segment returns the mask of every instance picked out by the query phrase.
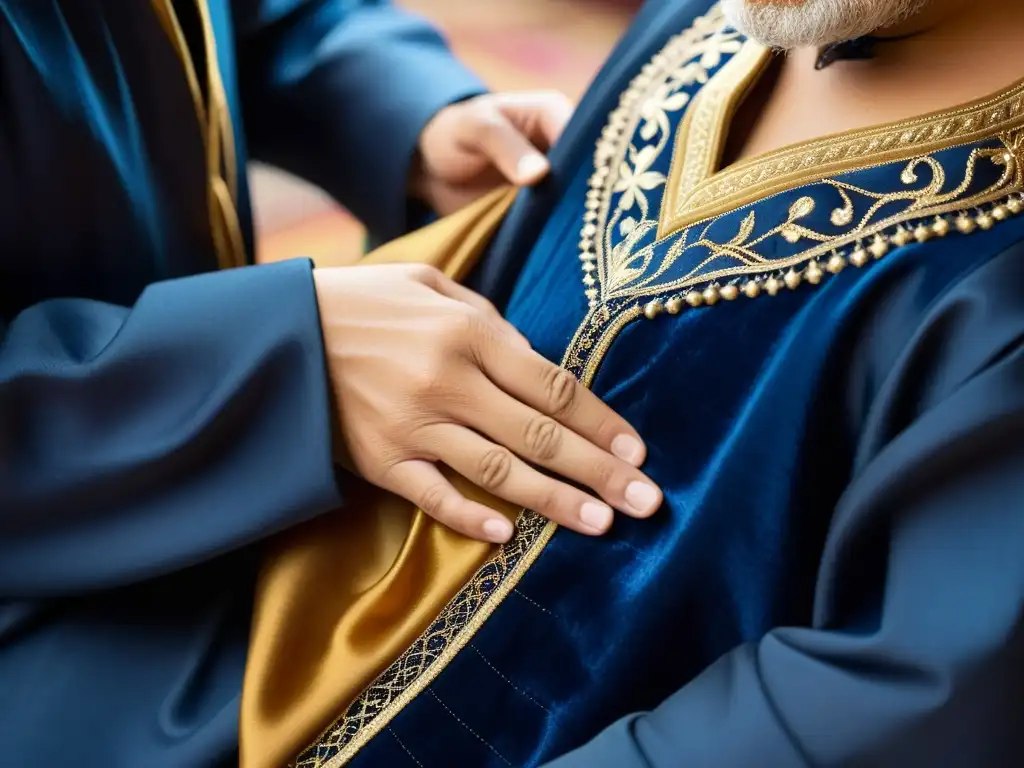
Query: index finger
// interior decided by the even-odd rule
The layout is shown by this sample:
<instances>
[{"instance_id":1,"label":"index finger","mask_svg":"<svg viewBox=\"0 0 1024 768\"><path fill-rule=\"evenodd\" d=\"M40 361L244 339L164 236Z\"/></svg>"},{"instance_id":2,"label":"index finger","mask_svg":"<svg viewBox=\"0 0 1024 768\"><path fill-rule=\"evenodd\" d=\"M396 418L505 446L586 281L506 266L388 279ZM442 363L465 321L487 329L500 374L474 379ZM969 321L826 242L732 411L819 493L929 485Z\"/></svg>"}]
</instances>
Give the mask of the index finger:
<instances>
[{"instance_id":1,"label":"index finger","mask_svg":"<svg viewBox=\"0 0 1024 768\"><path fill-rule=\"evenodd\" d=\"M518 400L551 417L595 445L636 467L641 466L646 457L646 448L641 438L631 425L584 386L568 371L550 362L531 349L502 347L493 340L484 340L480 358L484 373L500 388Z\"/></svg>"}]
</instances>

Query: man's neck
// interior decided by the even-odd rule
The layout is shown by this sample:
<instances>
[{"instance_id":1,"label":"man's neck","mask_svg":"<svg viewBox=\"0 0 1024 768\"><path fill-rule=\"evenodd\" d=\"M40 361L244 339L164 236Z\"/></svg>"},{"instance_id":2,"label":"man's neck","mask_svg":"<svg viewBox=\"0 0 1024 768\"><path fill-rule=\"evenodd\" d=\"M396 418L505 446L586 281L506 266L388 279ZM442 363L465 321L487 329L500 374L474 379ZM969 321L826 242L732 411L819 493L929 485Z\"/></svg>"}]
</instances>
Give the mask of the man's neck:
<instances>
[{"instance_id":1,"label":"man's neck","mask_svg":"<svg viewBox=\"0 0 1024 768\"><path fill-rule=\"evenodd\" d=\"M726 162L733 162L801 141L826 135L914 117L981 98L1024 78L1024 61L1020 56L1020 41L1024 39L1024 3L1001 0L938 0L926 11L894 28L879 31L880 36L912 36L879 46L870 60L838 61L823 70L814 69L819 53L817 49L799 49L786 54L778 63L774 77L766 77L754 91L735 120Z\"/></svg>"}]
</instances>

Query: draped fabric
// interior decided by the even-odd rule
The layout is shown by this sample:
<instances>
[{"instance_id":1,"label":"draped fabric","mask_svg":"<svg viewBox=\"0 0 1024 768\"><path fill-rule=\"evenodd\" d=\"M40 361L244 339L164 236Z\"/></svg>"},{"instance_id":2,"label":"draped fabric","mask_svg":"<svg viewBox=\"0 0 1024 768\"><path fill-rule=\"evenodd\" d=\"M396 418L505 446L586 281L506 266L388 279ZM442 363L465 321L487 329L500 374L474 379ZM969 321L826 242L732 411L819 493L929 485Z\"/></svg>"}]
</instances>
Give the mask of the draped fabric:
<instances>
[{"instance_id":1,"label":"draped fabric","mask_svg":"<svg viewBox=\"0 0 1024 768\"><path fill-rule=\"evenodd\" d=\"M368 486L353 487L347 508L320 518L285 535L272 546L259 581L243 698L240 737L243 768L273 768L291 761L297 746L307 742L425 629L467 578L491 556L495 547L459 536L398 497ZM366 264L408 262L432 264L456 280L466 275L514 199L514 191L500 189L454 215L378 249L363 260ZM516 511L452 475L452 482L471 497L514 516Z\"/></svg>"},{"instance_id":2,"label":"draped fabric","mask_svg":"<svg viewBox=\"0 0 1024 768\"><path fill-rule=\"evenodd\" d=\"M253 259L251 214L244 170L251 155L311 175L382 239L408 231L407 176L420 131L438 109L483 90L426 23L380 0L0 0L0 693L0 765L100 768L191 768L237 764L241 694L261 543L281 531L344 505L344 481L332 457L332 411L311 262L300 258L273 265L225 269Z\"/></svg>"},{"instance_id":3,"label":"draped fabric","mask_svg":"<svg viewBox=\"0 0 1024 768\"><path fill-rule=\"evenodd\" d=\"M822 615L854 636L870 622L880 582L863 571L864 601L829 613L838 566L829 560L838 518L867 513L877 501L858 489L859 474L886 444L943 396L932 381L936 368L923 359L887 376L930 324L929 312L960 295L976 272L1024 237L1022 187L1022 84L948 111L813 141L724 169L716 166L737 102L771 62L769 54L726 26L718 8L664 32L654 58L637 58L620 84L618 108L572 133L584 148L562 150L577 163L555 167L561 193L520 272L505 314L542 354L563 365L636 426L649 445L646 469L665 491L664 509L650 521L619 519L610 535L595 540L556 528L528 510L518 515L516 537L466 576L453 594L441 569L408 571L424 593L443 581L450 599L428 620L420 618L414 594L398 591L424 629L397 654L383 642L339 655L349 622L335 587L317 587L332 597L293 597L290 625L275 630L301 636L309 626L335 628L334 645L319 644L340 700L360 693L334 710L305 711L299 732L321 731L298 755L297 766L536 766L582 745L619 718L655 707L693 682L719 658L744 651L781 627L819 628ZM785 766L800 760L781 728L761 738ZM723 706L707 688L688 699L701 712ZM907 393L904 407L876 416L895 388ZM714 763L714 746L691 740L687 748ZM399 569L414 538L390 546ZM383 538L368 531L367 551L379 551ZM366 650L383 650L367 677ZM399 577L390 569L363 593ZM629 743L628 725L615 745Z\"/></svg>"}]
</instances>

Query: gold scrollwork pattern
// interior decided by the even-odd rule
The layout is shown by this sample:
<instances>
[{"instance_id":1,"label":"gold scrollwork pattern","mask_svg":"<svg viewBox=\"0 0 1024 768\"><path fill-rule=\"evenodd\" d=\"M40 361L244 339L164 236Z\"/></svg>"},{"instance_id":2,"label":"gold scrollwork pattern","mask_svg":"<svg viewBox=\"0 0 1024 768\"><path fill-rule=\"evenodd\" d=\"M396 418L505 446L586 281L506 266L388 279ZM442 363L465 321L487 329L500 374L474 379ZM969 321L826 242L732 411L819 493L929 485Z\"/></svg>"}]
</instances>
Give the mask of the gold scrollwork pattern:
<instances>
[{"instance_id":1,"label":"gold scrollwork pattern","mask_svg":"<svg viewBox=\"0 0 1024 768\"><path fill-rule=\"evenodd\" d=\"M1020 86L996 98L908 125L877 129L793 148L715 174L713 166L736 94L764 64L763 54L728 27L718 5L670 40L631 83L608 120L595 151L579 247L589 311L563 357L562 365L589 387L614 338L632 321L744 296L755 297L818 282L850 265L862 266L902 245L987 228L1024 210L1024 136ZM293 764L294 768L340 768L429 685L466 645L539 556L558 527L532 511L521 512L513 539L484 564L407 650L376 678ZM660 238L659 221L672 214L667 187L680 183L685 178L686 205L728 194L731 207ZM893 167L905 189L880 193L833 173L823 177L813 163L850 170L899 161L905 165ZM969 153L962 174L953 182L938 155L941 149L964 145L979 125L989 129ZM781 178L791 183L796 168L804 181L784 187L795 198L776 221L762 222L772 207L755 205ZM676 150L667 176L654 165L676 138ZM790 247L783 258L767 258L762 251L772 242ZM701 109L687 113L699 96Z\"/></svg>"},{"instance_id":2,"label":"gold scrollwork pattern","mask_svg":"<svg viewBox=\"0 0 1024 768\"><path fill-rule=\"evenodd\" d=\"M730 30L717 6L693 28L674 38L632 82L609 119L596 148L579 245L585 291L591 308L646 296L646 317L744 296L755 297L818 282L850 265L863 266L902 245L990 227L1024 208L1024 139L1024 83L970 105L902 123L851 132L787 148L715 173L715 166L737 101L765 66L767 51ZM664 234L666 217L701 209L707 189L730 198L727 209ZM770 197L803 193L787 208L771 204ZM676 139L668 176L659 170L674 134ZM808 221L827 203L829 228ZM673 132L671 114L682 111L679 128ZM956 176L943 164L962 162ZM792 186L773 187L782 177ZM843 171L827 177L822 170Z\"/></svg>"}]
</instances>

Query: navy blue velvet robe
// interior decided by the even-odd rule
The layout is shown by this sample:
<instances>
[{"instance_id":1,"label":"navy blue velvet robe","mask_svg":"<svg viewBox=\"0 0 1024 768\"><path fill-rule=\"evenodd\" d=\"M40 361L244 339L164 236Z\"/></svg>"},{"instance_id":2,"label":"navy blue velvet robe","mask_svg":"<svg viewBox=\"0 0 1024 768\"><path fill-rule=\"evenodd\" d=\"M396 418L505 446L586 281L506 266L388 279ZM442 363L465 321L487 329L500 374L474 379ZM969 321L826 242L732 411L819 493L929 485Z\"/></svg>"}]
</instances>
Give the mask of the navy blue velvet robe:
<instances>
[{"instance_id":1,"label":"navy blue velvet robe","mask_svg":"<svg viewBox=\"0 0 1024 768\"><path fill-rule=\"evenodd\" d=\"M199 124L183 67L149 0L0 0L0 765L162 768L230 764L235 761L239 703L257 555L250 546L278 530L338 506L342 500L331 459L331 414L309 260L218 272L206 192L207 171ZM249 154L299 173L324 187L359 216L379 238L405 230L407 168L422 126L438 108L483 90L427 25L377 0L209 0L208 5L241 162ZM199 17L193 0L174 0L193 60L204 67ZM235 201L245 239L252 243L244 177Z\"/></svg>"},{"instance_id":2,"label":"navy blue velvet robe","mask_svg":"<svg viewBox=\"0 0 1024 768\"><path fill-rule=\"evenodd\" d=\"M553 528L532 513L521 515L516 538L478 572L415 643L298 759L299 768L501 766L567 768L674 768L678 766L1010 766L1024 760L1024 626L1024 82L958 111L833 138L714 172L729 112L767 57L726 27L707 2L651 2L603 71L555 153L553 182L521 199L474 282L503 301L505 313L542 353L568 367L638 428L650 448L646 471L665 489L665 507L650 521L619 519L610 535L596 539Z\"/></svg>"}]
</instances>

